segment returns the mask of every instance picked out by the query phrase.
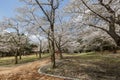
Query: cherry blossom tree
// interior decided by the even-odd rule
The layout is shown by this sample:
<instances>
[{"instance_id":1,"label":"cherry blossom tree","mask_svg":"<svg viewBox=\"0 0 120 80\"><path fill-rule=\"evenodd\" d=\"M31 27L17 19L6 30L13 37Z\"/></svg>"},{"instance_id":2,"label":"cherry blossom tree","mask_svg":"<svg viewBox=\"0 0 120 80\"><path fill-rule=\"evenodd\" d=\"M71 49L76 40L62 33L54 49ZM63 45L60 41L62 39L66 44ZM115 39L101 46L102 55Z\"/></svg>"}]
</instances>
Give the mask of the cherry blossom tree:
<instances>
[{"instance_id":1,"label":"cherry blossom tree","mask_svg":"<svg viewBox=\"0 0 120 80\"><path fill-rule=\"evenodd\" d=\"M109 35L111 36L111 37L115 42L117 46L120 46L120 38L119 31L120 27L119 29L120 25L120 1L118 0L72 0L67 8L68 9L70 10L67 12L76 13L74 16L78 17L78 16L80 17L78 21L79 21L80 24L87 26L93 27L104 31Z\"/></svg>"},{"instance_id":2,"label":"cherry blossom tree","mask_svg":"<svg viewBox=\"0 0 120 80\"><path fill-rule=\"evenodd\" d=\"M19 63L18 62L18 55L21 60L22 50L27 44L28 43L28 39L26 35L24 35L23 30L24 32L23 27L24 26L20 24L22 23L18 22L20 21L14 18L6 18L6 19L2 21L1 25L2 25L3 28L4 26L4 30L9 31L5 34L2 35L6 38L5 39L6 39L7 35L8 37L8 39L6 40L5 41L4 40L4 37L2 41L3 41L4 41L4 42L2 42L8 44L9 45L3 45L7 47L8 46L10 51L11 50L12 50L14 54L15 58L15 64Z\"/></svg>"},{"instance_id":3,"label":"cherry blossom tree","mask_svg":"<svg viewBox=\"0 0 120 80\"><path fill-rule=\"evenodd\" d=\"M24 15L29 18L29 21L27 21L33 24L31 25L35 24L34 25L39 27L40 28L46 33L49 35L48 38L50 41L50 48L51 56L52 68L55 68L56 64L55 66L55 44L54 33L55 21L56 15L56 11L59 7L59 2L61 1L57 0L44 0L46 1L40 0L19 0L24 2L28 5L26 6L30 6L27 8L31 10L29 11L33 14L27 13L33 16L28 17L30 16ZM43 24L42 26L40 21L37 21L41 19L40 18L41 16L42 20L46 21L48 28L47 32L43 27ZM35 11L35 13L32 12ZM39 16L36 16L37 15Z\"/></svg>"}]
</instances>

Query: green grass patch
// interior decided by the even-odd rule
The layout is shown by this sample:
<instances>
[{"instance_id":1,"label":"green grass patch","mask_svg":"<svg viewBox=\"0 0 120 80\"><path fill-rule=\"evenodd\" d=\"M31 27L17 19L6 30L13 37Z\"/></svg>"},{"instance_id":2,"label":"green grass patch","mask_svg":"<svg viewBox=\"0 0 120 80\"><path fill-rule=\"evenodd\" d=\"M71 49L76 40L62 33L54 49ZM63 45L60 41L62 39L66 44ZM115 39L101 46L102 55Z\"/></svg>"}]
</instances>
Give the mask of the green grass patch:
<instances>
[{"instance_id":1,"label":"green grass patch","mask_svg":"<svg viewBox=\"0 0 120 80\"><path fill-rule=\"evenodd\" d=\"M20 60L18 55L18 64L17 65L25 63L32 62L38 60L40 60L38 56L34 55L25 55L27 56L22 56L22 59ZM14 62L15 62L15 58L13 57L3 57L5 58L0 58L0 66L11 66L15 65ZM43 54L41 59L45 58L46 57L50 56L50 54Z\"/></svg>"}]
</instances>

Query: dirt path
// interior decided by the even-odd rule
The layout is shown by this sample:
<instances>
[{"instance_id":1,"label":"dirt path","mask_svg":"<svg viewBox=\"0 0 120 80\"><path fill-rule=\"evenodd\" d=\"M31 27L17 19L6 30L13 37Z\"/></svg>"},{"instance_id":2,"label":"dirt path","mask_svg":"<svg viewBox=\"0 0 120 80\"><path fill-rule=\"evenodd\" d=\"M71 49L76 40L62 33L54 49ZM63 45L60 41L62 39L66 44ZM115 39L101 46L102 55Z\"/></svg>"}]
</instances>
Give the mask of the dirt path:
<instances>
[{"instance_id":1,"label":"dirt path","mask_svg":"<svg viewBox=\"0 0 120 80\"><path fill-rule=\"evenodd\" d=\"M49 63L51 61L48 59L44 59L40 61L37 61L29 63L14 67L0 67L0 80L66 80L64 79L56 78L44 75L38 73L38 69L42 66L43 66Z\"/></svg>"}]
</instances>

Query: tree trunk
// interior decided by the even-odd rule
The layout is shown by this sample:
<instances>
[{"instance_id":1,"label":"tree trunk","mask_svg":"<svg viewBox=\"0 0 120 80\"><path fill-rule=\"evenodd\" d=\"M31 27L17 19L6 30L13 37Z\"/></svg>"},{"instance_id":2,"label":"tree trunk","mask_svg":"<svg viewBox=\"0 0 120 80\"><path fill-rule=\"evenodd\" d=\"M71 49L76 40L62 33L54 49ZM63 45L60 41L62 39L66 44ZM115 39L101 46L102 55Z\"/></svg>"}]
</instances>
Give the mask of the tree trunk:
<instances>
[{"instance_id":1,"label":"tree trunk","mask_svg":"<svg viewBox=\"0 0 120 80\"><path fill-rule=\"evenodd\" d=\"M47 36L48 34L48 39L47 37L48 41L48 53L51 53L51 39L50 35L50 31L49 29Z\"/></svg>"},{"instance_id":2,"label":"tree trunk","mask_svg":"<svg viewBox=\"0 0 120 80\"><path fill-rule=\"evenodd\" d=\"M39 40L39 50L38 55L39 53L39 58L41 58L42 48L42 42L43 41Z\"/></svg>"},{"instance_id":3,"label":"tree trunk","mask_svg":"<svg viewBox=\"0 0 120 80\"><path fill-rule=\"evenodd\" d=\"M51 28L51 39L52 37L51 44L51 60L52 68L54 69L56 67L55 54L55 47L54 40L55 42L54 37L54 25L52 23Z\"/></svg>"},{"instance_id":4,"label":"tree trunk","mask_svg":"<svg viewBox=\"0 0 120 80\"><path fill-rule=\"evenodd\" d=\"M39 60L41 57L41 51L39 51Z\"/></svg>"},{"instance_id":5,"label":"tree trunk","mask_svg":"<svg viewBox=\"0 0 120 80\"><path fill-rule=\"evenodd\" d=\"M55 58L55 52L54 45L54 41L55 40L51 41L51 51L50 49L51 53L51 60L52 68L55 68L56 67Z\"/></svg>"},{"instance_id":6,"label":"tree trunk","mask_svg":"<svg viewBox=\"0 0 120 80\"><path fill-rule=\"evenodd\" d=\"M116 45L120 47L120 37L117 33L113 32L109 32L109 34L113 39L115 41Z\"/></svg>"},{"instance_id":7,"label":"tree trunk","mask_svg":"<svg viewBox=\"0 0 120 80\"><path fill-rule=\"evenodd\" d=\"M107 33L112 37L116 44L116 45L120 47L120 37L116 32L115 20L114 19L115 16L111 16L110 21L111 19L111 23L109 23L109 31Z\"/></svg>"},{"instance_id":8,"label":"tree trunk","mask_svg":"<svg viewBox=\"0 0 120 80\"><path fill-rule=\"evenodd\" d=\"M51 52L51 42L48 38L48 46L49 50L48 50L50 54Z\"/></svg>"},{"instance_id":9,"label":"tree trunk","mask_svg":"<svg viewBox=\"0 0 120 80\"><path fill-rule=\"evenodd\" d=\"M113 49L113 54L116 54L117 52L117 47L114 46Z\"/></svg>"},{"instance_id":10,"label":"tree trunk","mask_svg":"<svg viewBox=\"0 0 120 80\"><path fill-rule=\"evenodd\" d=\"M61 47L59 47L60 59L63 59L62 50L61 52Z\"/></svg>"},{"instance_id":11,"label":"tree trunk","mask_svg":"<svg viewBox=\"0 0 120 80\"><path fill-rule=\"evenodd\" d=\"M19 55L19 59L21 60L22 59L21 54L22 56L21 52L23 51L18 51Z\"/></svg>"},{"instance_id":12,"label":"tree trunk","mask_svg":"<svg viewBox=\"0 0 120 80\"><path fill-rule=\"evenodd\" d=\"M18 64L18 51L16 51L15 54L15 64Z\"/></svg>"},{"instance_id":13,"label":"tree trunk","mask_svg":"<svg viewBox=\"0 0 120 80\"><path fill-rule=\"evenodd\" d=\"M20 52L19 59L21 60L22 59L21 54Z\"/></svg>"}]
</instances>

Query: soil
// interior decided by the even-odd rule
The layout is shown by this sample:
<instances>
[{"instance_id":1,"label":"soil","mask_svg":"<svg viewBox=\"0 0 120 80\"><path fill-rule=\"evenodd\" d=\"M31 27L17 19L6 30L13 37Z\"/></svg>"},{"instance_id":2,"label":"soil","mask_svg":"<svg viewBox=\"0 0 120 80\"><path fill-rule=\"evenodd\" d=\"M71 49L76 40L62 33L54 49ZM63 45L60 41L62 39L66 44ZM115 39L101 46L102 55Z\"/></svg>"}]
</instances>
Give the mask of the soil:
<instances>
[{"instance_id":1,"label":"soil","mask_svg":"<svg viewBox=\"0 0 120 80\"><path fill-rule=\"evenodd\" d=\"M62 79L48 76L44 75L38 73L38 69L42 66L43 66L49 63L50 61L50 59L43 59L43 60L31 62L26 64L18 65L20 66L6 67L0 67L0 80L64 80L66 79Z\"/></svg>"}]
</instances>

